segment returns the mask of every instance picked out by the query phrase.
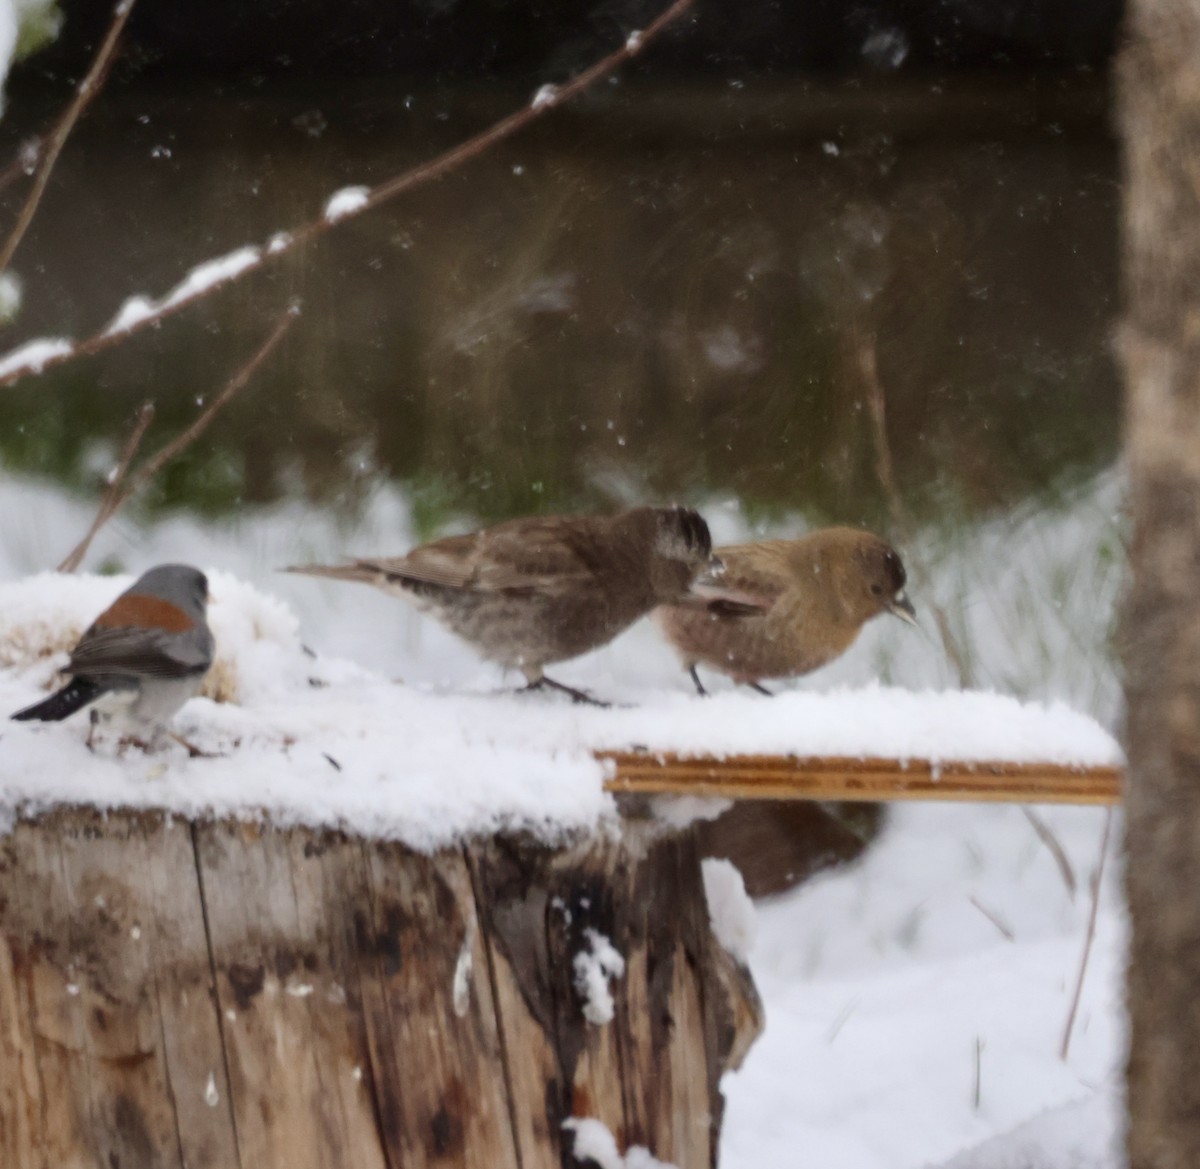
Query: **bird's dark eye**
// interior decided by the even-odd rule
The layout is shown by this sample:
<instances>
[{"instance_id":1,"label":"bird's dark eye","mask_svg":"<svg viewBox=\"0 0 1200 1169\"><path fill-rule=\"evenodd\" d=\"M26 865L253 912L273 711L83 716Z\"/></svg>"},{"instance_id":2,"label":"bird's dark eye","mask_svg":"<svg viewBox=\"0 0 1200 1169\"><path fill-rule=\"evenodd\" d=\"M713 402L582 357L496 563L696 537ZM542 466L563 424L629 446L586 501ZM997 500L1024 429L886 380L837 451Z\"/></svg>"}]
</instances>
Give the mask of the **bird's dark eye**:
<instances>
[{"instance_id":1,"label":"bird's dark eye","mask_svg":"<svg viewBox=\"0 0 1200 1169\"><path fill-rule=\"evenodd\" d=\"M883 591L883 587L877 583L870 585L870 590L873 595L878 596L882 595Z\"/></svg>"}]
</instances>

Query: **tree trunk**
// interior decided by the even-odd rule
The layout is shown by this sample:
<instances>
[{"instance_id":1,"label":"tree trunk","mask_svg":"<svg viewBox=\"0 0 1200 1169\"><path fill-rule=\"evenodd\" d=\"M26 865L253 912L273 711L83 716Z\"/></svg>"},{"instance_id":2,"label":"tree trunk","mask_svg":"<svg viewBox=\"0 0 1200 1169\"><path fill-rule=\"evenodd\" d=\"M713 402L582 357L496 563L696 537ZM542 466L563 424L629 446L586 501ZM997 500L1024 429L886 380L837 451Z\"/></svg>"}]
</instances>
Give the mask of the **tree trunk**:
<instances>
[{"instance_id":1,"label":"tree trunk","mask_svg":"<svg viewBox=\"0 0 1200 1169\"><path fill-rule=\"evenodd\" d=\"M711 935L694 836L629 822L621 836L557 850L507 837L426 856L400 846L326 833L221 822L195 825L153 814L62 810L17 827L0 845L0 1163L6 1169L347 1169L552 1169L573 1163L568 1117L596 1117L609 1126L621 1146L642 1145L683 1169L714 1166L721 1111L718 1077L752 1040L760 1021L753 986ZM612 1021L585 1020L576 959L606 937L625 957L624 974L611 981Z\"/></svg>"},{"instance_id":2,"label":"tree trunk","mask_svg":"<svg viewBox=\"0 0 1200 1169\"><path fill-rule=\"evenodd\" d=\"M1126 674L1128 774L1126 883L1132 919L1132 949L1128 980L1131 1040L1128 1070L1129 1146L1131 1169L1191 1169L1200 1164L1200 744L1200 7L1191 0L1133 0L1122 72L1121 116L1128 180L1125 198L1125 270L1128 306L1122 346L1128 387L1127 434L1133 526L1132 584L1123 619L1122 652Z\"/></svg>"}]
</instances>

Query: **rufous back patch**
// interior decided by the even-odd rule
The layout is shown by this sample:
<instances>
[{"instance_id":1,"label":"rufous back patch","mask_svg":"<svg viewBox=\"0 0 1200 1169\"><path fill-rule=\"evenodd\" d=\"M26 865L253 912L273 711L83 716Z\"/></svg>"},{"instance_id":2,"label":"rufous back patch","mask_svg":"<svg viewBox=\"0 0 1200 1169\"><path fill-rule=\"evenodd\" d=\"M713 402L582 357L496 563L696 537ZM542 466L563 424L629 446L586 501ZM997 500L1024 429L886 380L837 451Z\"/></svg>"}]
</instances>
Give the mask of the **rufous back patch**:
<instances>
[{"instance_id":1,"label":"rufous back patch","mask_svg":"<svg viewBox=\"0 0 1200 1169\"><path fill-rule=\"evenodd\" d=\"M132 627L158 629L173 633L185 632L193 628L194 622L181 608L162 599L138 594L120 596L95 622L95 627L102 629Z\"/></svg>"}]
</instances>

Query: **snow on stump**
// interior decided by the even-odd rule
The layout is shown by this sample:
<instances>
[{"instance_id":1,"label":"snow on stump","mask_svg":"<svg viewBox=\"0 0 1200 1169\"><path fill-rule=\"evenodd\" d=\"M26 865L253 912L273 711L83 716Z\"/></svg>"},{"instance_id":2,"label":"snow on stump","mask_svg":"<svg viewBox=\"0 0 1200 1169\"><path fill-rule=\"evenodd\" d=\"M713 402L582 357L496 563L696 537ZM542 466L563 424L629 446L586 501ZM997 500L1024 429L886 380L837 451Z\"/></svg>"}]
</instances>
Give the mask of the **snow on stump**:
<instances>
[{"instance_id":1,"label":"snow on stump","mask_svg":"<svg viewBox=\"0 0 1200 1169\"><path fill-rule=\"evenodd\" d=\"M559 849L515 833L430 853L335 832L172 818L156 812L60 808L19 823L0 845L0 1163L7 1167L98 1165L129 1169L184 1165L190 1169L427 1166L494 1169L571 1165L572 1117L600 1120L624 1147L641 1145L680 1169L708 1169L714 1162L721 1113L720 1076L747 1048L760 1026L757 999L747 974L713 937L694 834L639 821Z\"/></svg>"},{"instance_id":2,"label":"snow on stump","mask_svg":"<svg viewBox=\"0 0 1200 1169\"><path fill-rule=\"evenodd\" d=\"M553 1169L577 1162L712 1169L721 1119L720 1075L738 1064L762 1026L758 998L743 965L742 879L719 861L702 868L696 815L712 814L715 796L760 799L1005 799L1104 802L1118 799L1121 757L1113 738L1077 712L986 694L909 692L888 688L697 698L683 688L603 711L530 695L428 692L304 650L295 617L278 601L223 573L209 571L218 657L204 693L181 710L177 728L210 757L86 748L84 722L0 724L0 1169L413 1169ZM75 637L130 581L51 575L0 585L0 713L24 707L51 685Z\"/></svg>"}]
</instances>

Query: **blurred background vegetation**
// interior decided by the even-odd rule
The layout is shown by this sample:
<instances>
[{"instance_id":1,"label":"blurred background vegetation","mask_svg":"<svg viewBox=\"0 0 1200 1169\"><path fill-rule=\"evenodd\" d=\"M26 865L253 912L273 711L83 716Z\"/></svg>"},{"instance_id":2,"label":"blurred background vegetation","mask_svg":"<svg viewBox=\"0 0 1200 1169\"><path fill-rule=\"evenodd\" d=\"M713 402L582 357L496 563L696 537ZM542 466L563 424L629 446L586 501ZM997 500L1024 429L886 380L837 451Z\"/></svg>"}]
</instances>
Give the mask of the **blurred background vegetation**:
<instances>
[{"instance_id":1,"label":"blurred background vegetation","mask_svg":"<svg viewBox=\"0 0 1200 1169\"><path fill-rule=\"evenodd\" d=\"M1117 457L1119 391L1110 342L1116 307L1117 154L1109 123L1111 60L1119 7L1071 1L769 5L708 2L621 76L447 178L331 233L304 252L106 354L0 391L0 463L91 494L143 398L157 402L155 436L178 432L258 342L291 296L305 304L302 326L205 438L158 481L148 507L220 514L297 494L353 512L383 476L405 487L424 533L459 513L490 520L520 512L607 507L634 499L737 499L752 518L791 514L887 528L859 359L864 344L875 346L898 484L919 521L968 525L1027 501L1055 501ZM156 4L139 0L117 71L70 141L15 265L25 297L0 346L41 334L83 334L107 322L127 295L163 293L198 261L313 218L334 188L379 181L457 142L617 45L658 10L642 2L573 6L474 0ZM62 3L60 36L14 69L0 131L3 158L61 110L108 20L107 4ZM17 184L2 196L9 217L23 192Z\"/></svg>"}]
</instances>

